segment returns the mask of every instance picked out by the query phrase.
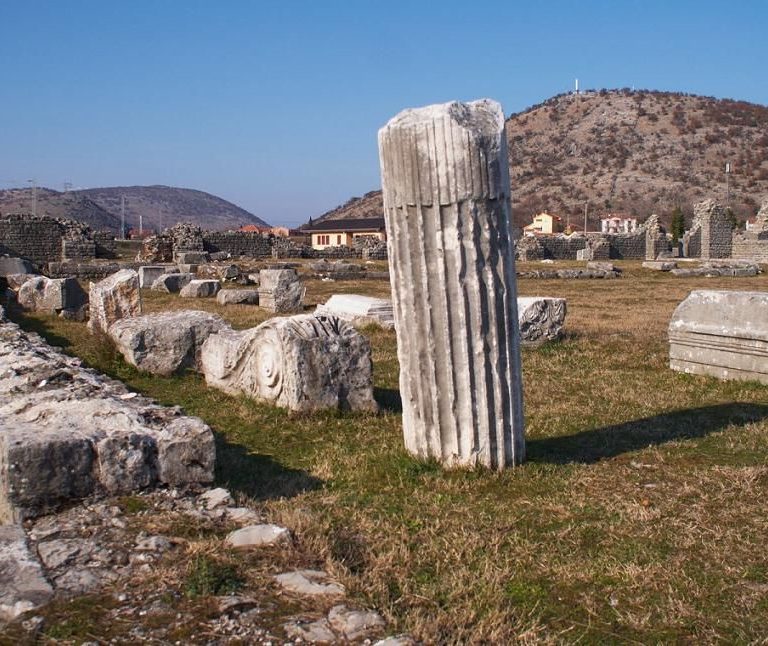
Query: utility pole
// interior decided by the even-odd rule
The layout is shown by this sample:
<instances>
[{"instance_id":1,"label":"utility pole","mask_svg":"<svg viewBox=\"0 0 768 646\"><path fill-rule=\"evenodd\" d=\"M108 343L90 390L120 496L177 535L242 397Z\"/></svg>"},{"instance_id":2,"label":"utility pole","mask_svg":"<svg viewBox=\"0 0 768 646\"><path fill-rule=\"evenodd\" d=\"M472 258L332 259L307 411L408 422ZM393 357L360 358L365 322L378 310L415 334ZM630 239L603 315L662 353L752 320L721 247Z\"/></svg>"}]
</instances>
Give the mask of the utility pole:
<instances>
[{"instance_id":1,"label":"utility pole","mask_svg":"<svg viewBox=\"0 0 768 646\"><path fill-rule=\"evenodd\" d=\"M121 239L125 240L125 196L121 194Z\"/></svg>"},{"instance_id":2,"label":"utility pole","mask_svg":"<svg viewBox=\"0 0 768 646\"><path fill-rule=\"evenodd\" d=\"M36 188L37 188L35 179L31 179L27 181L32 185L33 208L33 216L37 216L37 205Z\"/></svg>"},{"instance_id":3,"label":"utility pole","mask_svg":"<svg viewBox=\"0 0 768 646\"><path fill-rule=\"evenodd\" d=\"M140 238L143 234L143 216L144 215L140 214L139 219L139 232Z\"/></svg>"},{"instance_id":4,"label":"utility pole","mask_svg":"<svg viewBox=\"0 0 768 646\"><path fill-rule=\"evenodd\" d=\"M726 203L729 208L730 206L730 193L729 178L731 171L731 166L730 162L726 162L725 166L726 184Z\"/></svg>"}]
</instances>

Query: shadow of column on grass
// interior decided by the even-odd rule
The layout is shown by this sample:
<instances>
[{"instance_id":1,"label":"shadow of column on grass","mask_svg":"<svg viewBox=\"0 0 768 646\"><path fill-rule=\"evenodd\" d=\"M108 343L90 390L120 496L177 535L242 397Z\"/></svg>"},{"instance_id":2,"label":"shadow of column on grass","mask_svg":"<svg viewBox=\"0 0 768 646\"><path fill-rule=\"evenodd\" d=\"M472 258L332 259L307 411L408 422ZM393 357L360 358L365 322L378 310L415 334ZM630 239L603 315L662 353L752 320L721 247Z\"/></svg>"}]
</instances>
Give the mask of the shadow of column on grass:
<instances>
[{"instance_id":1,"label":"shadow of column on grass","mask_svg":"<svg viewBox=\"0 0 768 646\"><path fill-rule=\"evenodd\" d=\"M731 424L740 425L768 419L768 405L734 402L666 413L621 424L577 433L573 435L547 438L534 438L526 441L527 461L561 464L572 463L590 463L640 449L673 441L700 438L722 430Z\"/></svg>"},{"instance_id":2,"label":"shadow of column on grass","mask_svg":"<svg viewBox=\"0 0 768 646\"><path fill-rule=\"evenodd\" d=\"M245 446L229 442L223 434L214 431L216 444L216 460L215 479L217 486L227 487L232 493L238 493L256 500L264 500L290 497L322 487L323 481L303 470L286 467L267 455L251 453Z\"/></svg>"},{"instance_id":3,"label":"shadow of column on grass","mask_svg":"<svg viewBox=\"0 0 768 646\"><path fill-rule=\"evenodd\" d=\"M382 411L394 413L402 413L402 401L400 393L398 389L381 388L375 387L374 390L374 399L379 405Z\"/></svg>"}]
</instances>

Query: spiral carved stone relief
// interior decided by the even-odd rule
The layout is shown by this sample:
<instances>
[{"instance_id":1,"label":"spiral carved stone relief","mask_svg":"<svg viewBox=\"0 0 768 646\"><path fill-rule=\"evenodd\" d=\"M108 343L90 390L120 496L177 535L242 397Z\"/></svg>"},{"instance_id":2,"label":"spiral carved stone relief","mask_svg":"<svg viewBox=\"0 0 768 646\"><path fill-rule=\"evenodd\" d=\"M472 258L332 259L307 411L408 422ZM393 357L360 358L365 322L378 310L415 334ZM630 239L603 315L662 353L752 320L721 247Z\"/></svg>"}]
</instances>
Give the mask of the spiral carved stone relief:
<instances>
[{"instance_id":1,"label":"spiral carved stone relief","mask_svg":"<svg viewBox=\"0 0 768 646\"><path fill-rule=\"evenodd\" d=\"M229 331L210 337L202 349L203 370L208 384L231 393L242 392L252 397L297 411L309 411L336 407L372 411L378 409L373 397L370 345L351 325L331 316L298 315L270 319L256 328L239 332Z\"/></svg>"}]
</instances>

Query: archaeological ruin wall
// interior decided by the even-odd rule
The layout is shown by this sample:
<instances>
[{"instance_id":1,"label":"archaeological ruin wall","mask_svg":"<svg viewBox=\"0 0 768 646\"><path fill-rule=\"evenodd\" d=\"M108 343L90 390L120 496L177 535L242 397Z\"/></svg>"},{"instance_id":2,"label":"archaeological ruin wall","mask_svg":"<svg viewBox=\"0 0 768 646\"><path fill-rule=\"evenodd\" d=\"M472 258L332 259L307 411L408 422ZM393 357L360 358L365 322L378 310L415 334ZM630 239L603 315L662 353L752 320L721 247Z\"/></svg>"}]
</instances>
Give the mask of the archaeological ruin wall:
<instances>
[{"instance_id":1,"label":"archaeological ruin wall","mask_svg":"<svg viewBox=\"0 0 768 646\"><path fill-rule=\"evenodd\" d=\"M24 214L11 214L0 217L0 253L27 259L39 265L65 260L76 261L114 257L115 244L108 234L95 233L87 226L81 223L69 220Z\"/></svg>"}]
</instances>

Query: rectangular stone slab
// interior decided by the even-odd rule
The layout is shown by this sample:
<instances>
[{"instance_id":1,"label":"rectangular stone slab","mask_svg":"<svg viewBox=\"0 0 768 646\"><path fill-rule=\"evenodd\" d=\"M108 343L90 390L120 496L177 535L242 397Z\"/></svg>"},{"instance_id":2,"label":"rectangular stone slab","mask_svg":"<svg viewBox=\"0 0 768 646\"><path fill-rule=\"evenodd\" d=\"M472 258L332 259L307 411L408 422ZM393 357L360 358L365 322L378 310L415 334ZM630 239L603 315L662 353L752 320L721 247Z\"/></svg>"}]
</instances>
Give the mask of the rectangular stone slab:
<instances>
[{"instance_id":1,"label":"rectangular stone slab","mask_svg":"<svg viewBox=\"0 0 768 646\"><path fill-rule=\"evenodd\" d=\"M688 373L714 376L723 379L752 380L768 384L768 292L748 292L700 290L692 292L675 310L669 325L670 367L674 370Z\"/></svg>"}]
</instances>

